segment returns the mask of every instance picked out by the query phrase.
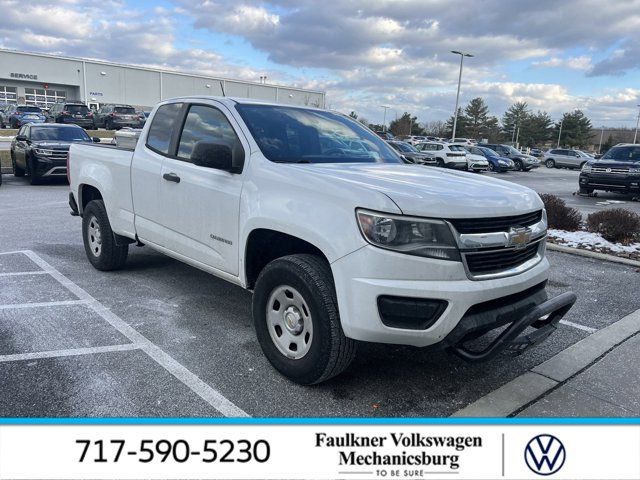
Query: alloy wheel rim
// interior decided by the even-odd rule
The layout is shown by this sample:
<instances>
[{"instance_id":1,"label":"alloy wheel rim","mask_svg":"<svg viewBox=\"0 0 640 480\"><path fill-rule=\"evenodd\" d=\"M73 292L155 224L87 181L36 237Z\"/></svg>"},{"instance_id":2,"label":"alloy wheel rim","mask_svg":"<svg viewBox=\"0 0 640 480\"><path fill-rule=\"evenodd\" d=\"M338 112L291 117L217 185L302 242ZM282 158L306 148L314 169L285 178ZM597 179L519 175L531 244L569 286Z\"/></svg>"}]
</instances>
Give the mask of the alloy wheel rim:
<instances>
[{"instance_id":1,"label":"alloy wheel rim","mask_svg":"<svg viewBox=\"0 0 640 480\"><path fill-rule=\"evenodd\" d=\"M294 287L282 285L275 288L270 295L266 307L266 318L268 330L273 343L284 356L296 360L303 358L309 352L313 339L313 325L311 313L304 298Z\"/></svg>"}]
</instances>

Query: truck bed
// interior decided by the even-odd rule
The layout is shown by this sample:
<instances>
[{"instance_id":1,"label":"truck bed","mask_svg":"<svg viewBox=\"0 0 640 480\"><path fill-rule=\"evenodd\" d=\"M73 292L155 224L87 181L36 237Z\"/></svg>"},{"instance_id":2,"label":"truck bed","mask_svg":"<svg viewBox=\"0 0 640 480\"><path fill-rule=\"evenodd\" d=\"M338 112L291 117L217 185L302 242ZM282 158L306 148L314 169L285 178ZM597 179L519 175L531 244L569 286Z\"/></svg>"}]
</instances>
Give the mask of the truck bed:
<instances>
[{"instance_id":1,"label":"truck bed","mask_svg":"<svg viewBox=\"0 0 640 480\"><path fill-rule=\"evenodd\" d=\"M86 186L93 187L102 193L104 201L114 232L131 238L135 237L134 219L131 186L131 167L134 151L133 149L104 144L72 144L69 153L69 168L70 188L75 198L81 213L83 208L83 194Z\"/></svg>"}]
</instances>

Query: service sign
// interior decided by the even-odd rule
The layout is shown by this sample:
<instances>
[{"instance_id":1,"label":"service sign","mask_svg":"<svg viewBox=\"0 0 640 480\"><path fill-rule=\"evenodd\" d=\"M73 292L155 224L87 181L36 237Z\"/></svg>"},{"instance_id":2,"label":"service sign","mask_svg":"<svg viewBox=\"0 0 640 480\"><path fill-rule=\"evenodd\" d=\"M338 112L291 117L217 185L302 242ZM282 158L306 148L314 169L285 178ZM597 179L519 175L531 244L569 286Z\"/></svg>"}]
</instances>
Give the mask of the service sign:
<instances>
[{"instance_id":1,"label":"service sign","mask_svg":"<svg viewBox=\"0 0 640 480\"><path fill-rule=\"evenodd\" d=\"M465 479L525 479L546 477L560 479L640 479L640 426L496 425L345 425L326 424L266 425L248 423L237 425L105 425L23 426L9 425L0 427L0 479L100 479L104 478L199 479L424 479L450 478Z\"/></svg>"}]
</instances>

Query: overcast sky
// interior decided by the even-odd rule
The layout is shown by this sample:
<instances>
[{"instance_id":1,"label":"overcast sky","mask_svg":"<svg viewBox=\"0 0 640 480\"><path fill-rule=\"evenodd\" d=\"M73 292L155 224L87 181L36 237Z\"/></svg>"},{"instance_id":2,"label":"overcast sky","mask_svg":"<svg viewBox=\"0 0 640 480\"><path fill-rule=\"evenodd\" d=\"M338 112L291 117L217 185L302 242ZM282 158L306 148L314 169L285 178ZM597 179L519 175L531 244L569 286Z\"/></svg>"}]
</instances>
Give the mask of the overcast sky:
<instances>
[{"instance_id":1,"label":"overcast sky","mask_svg":"<svg viewBox=\"0 0 640 480\"><path fill-rule=\"evenodd\" d=\"M275 0L270 2L213 0L137 1L129 0L0 0L0 46L7 48L93 58L255 80L267 74L267 81L326 90L329 107L347 112L354 110L372 122L382 122L382 105L390 106L387 119L408 110L424 121L447 119L454 110L459 58L449 50L464 50L476 56L465 61L461 94L462 105L475 96L485 97L493 114L500 116L508 105L519 99L558 118L562 112L582 108L596 124L634 126L640 100L640 0L529 0L395 0Z\"/></svg>"}]
</instances>

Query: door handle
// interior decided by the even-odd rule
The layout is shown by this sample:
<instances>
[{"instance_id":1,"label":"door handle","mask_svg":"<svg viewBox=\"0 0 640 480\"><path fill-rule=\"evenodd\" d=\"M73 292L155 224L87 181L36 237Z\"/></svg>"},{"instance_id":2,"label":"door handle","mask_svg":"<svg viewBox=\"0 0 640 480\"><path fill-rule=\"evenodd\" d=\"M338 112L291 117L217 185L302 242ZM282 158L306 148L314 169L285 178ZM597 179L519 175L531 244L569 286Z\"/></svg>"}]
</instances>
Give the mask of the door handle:
<instances>
[{"instance_id":1,"label":"door handle","mask_svg":"<svg viewBox=\"0 0 640 480\"><path fill-rule=\"evenodd\" d=\"M179 176L176 174L172 172L171 173L167 173L163 174L163 179L164 179L171 182L180 183L181 180Z\"/></svg>"}]
</instances>

